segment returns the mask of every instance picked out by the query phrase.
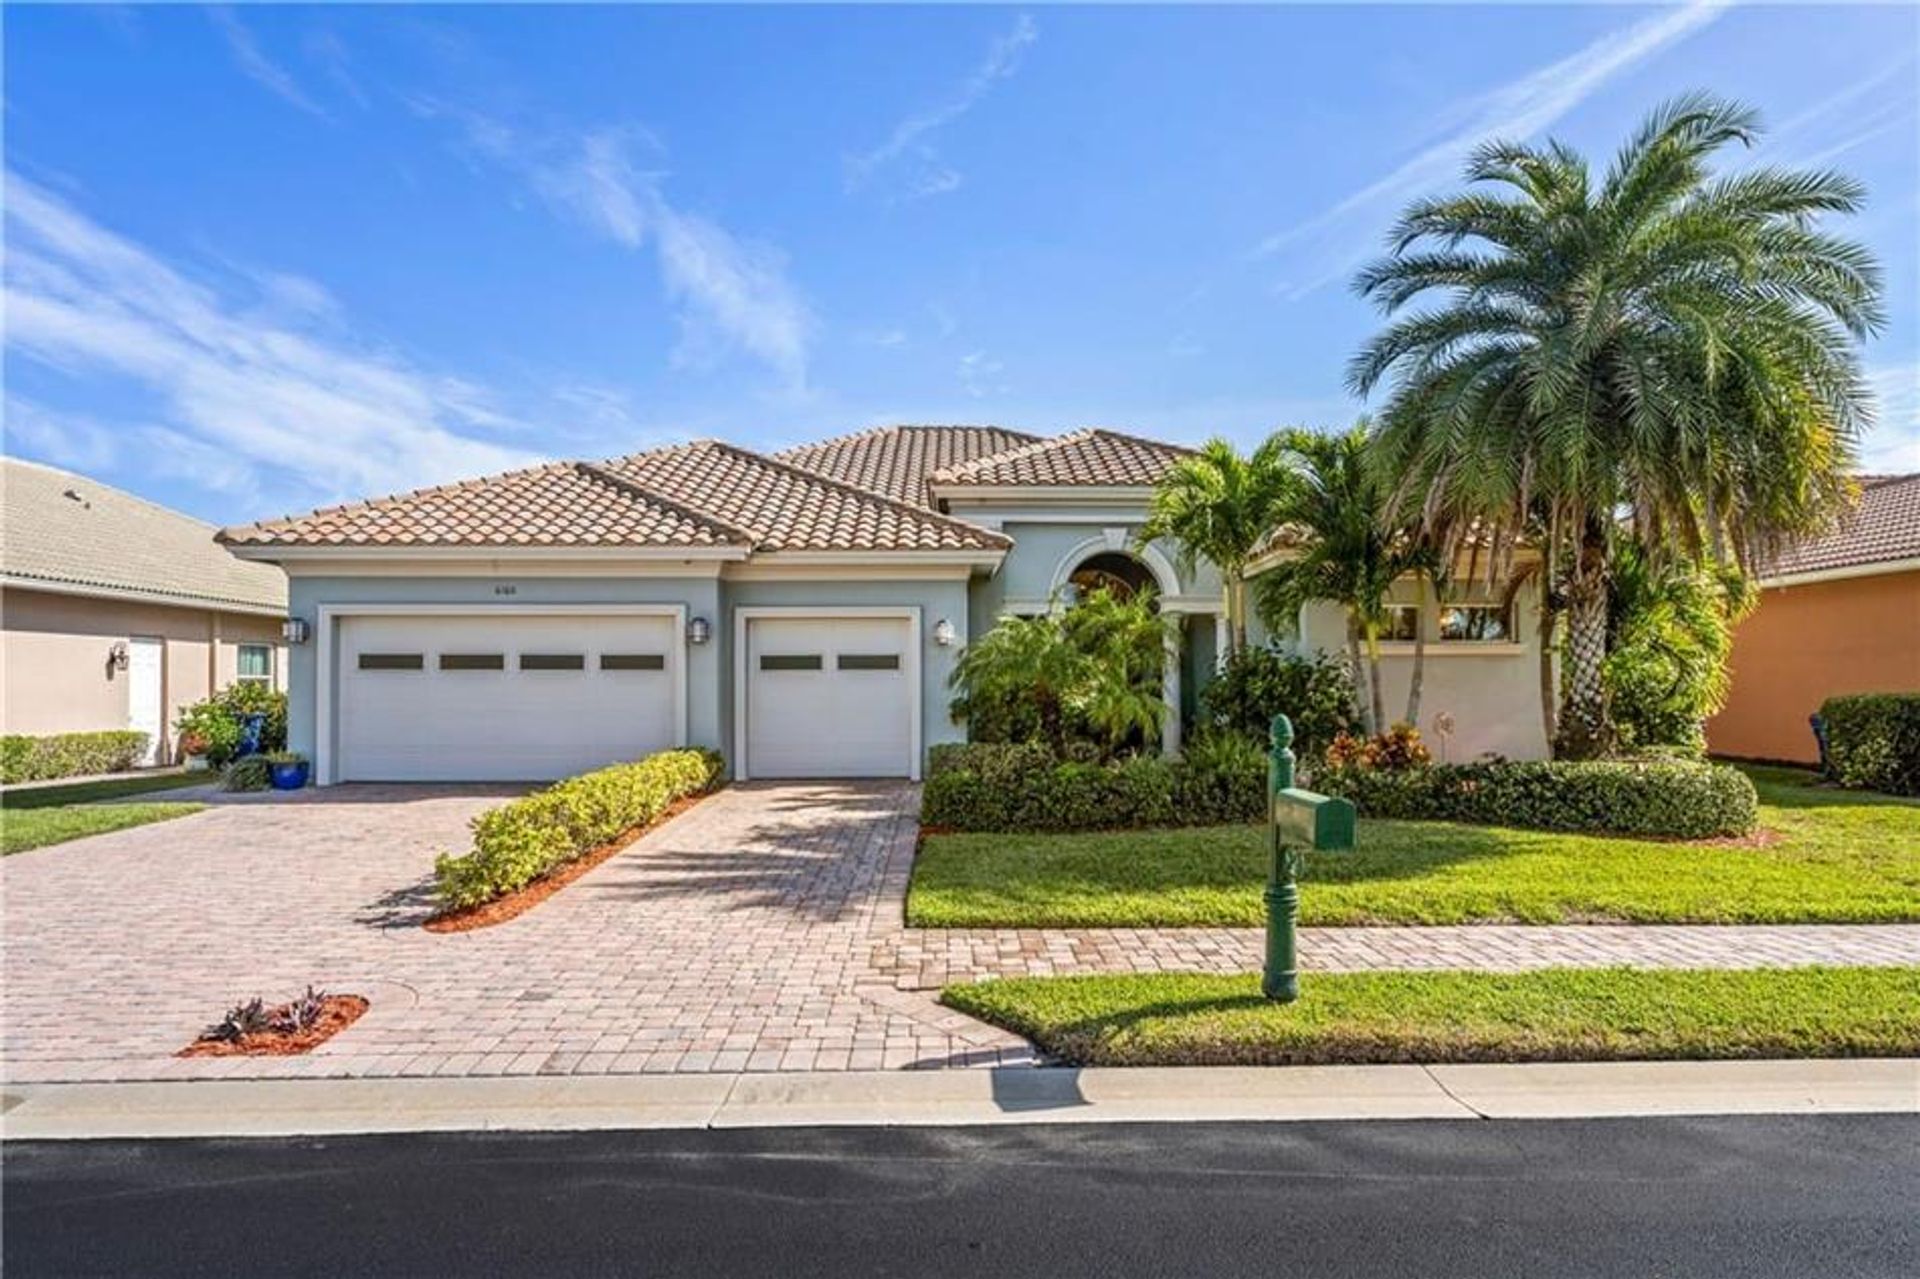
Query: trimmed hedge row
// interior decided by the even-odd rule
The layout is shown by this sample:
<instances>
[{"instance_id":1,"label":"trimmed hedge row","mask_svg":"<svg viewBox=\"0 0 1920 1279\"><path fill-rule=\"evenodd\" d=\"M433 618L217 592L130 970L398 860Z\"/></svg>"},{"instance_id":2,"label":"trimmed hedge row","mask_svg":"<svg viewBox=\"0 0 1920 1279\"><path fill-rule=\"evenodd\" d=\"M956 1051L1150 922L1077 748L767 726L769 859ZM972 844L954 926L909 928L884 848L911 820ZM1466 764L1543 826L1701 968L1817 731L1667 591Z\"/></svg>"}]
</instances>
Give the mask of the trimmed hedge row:
<instances>
[{"instance_id":1,"label":"trimmed hedge row","mask_svg":"<svg viewBox=\"0 0 1920 1279\"><path fill-rule=\"evenodd\" d=\"M1444 821L1578 832L1683 838L1746 834L1756 826L1758 798L1750 779L1733 767L1695 762L1593 762L1503 762L1432 766L1402 770L1321 769L1314 778L1315 788L1350 799L1363 817Z\"/></svg>"},{"instance_id":2,"label":"trimmed hedge row","mask_svg":"<svg viewBox=\"0 0 1920 1279\"><path fill-rule=\"evenodd\" d=\"M42 736L8 735L0 738L0 785L129 770L136 765L146 752L150 735L139 731L111 730Z\"/></svg>"},{"instance_id":3,"label":"trimmed hedge row","mask_svg":"<svg viewBox=\"0 0 1920 1279\"><path fill-rule=\"evenodd\" d=\"M543 790L482 813L472 821L473 850L463 856L443 854L435 860L436 896L445 909L469 908L506 895L630 830L655 822L672 802L710 788L722 773L722 761L717 752L689 749L661 752L634 763L619 764L565 780Z\"/></svg>"},{"instance_id":4,"label":"trimmed hedge row","mask_svg":"<svg viewBox=\"0 0 1920 1279\"><path fill-rule=\"evenodd\" d=\"M1227 737L1214 746L1198 746L1179 759L1144 756L1103 763L1080 759L1059 760L1042 744L975 744L934 746L922 800L922 820L926 825L966 831L1055 831L1216 824L1257 819L1265 812L1266 760L1256 745Z\"/></svg>"},{"instance_id":5,"label":"trimmed hedge row","mask_svg":"<svg viewBox=\"0 0 1920 1279\"><path fill-rule=\"evenodd\" d=\"M1828 741L1828 764L1834 779L1844 786L1865 788L1897 795L1920 795L1920 693L1840 696L1828 699L1821 707Z\"/></svg>"}]
</instances>

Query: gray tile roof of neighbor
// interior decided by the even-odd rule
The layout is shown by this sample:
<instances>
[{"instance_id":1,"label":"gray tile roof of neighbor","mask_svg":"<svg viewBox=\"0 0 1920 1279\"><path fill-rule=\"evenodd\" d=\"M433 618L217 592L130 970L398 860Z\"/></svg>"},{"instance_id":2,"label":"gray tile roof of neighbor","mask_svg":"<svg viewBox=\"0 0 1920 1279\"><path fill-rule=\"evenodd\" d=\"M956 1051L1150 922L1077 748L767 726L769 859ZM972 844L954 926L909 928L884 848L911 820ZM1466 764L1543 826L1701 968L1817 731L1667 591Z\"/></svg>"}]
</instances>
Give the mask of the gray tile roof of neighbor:
<instances>
[{"instance_id":1,"label":"gray tile roof of neighbor","mask_svg":"<svg viewBox=\"0 0 1920 1279\"><path fill-rule=\"evenodd\" d=\"M1797 574L1858 567L1920 558L1920 473L1901 475L1860 477L1861 491L1858 503L1830 533L1786 548L1760 569L1759 577L1763 580Z\"/></svg>"},{"instance_id":2,"label":"gray tile roof of neighbor","mask_svg":"<svg viewBox=\"0 0 1920 1279\"><path fill-rule=\"evenodd\" d=\"M0 573L24 586L39 581L53 586L263 612L284 613L287 599L286 578L276 566L238 561L215 542L216 527L75 473L19 459L0 458L4 485L0 507Z\"/></svg>"}]
</instances>

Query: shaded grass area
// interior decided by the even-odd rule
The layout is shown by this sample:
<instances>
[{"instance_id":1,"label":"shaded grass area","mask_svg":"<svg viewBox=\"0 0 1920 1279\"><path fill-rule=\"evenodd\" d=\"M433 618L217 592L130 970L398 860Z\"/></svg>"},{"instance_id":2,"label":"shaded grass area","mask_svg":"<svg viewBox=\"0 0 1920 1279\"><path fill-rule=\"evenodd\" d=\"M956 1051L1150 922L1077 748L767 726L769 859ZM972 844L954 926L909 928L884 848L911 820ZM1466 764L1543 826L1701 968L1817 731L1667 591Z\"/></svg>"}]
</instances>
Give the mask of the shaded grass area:
<instances>
[{"instance_id":1,"label":"shaded grass area","mask_svg":"<svg viewBox=\"0 0 1920 1279\"><path fill-rule=\"evenodd\" d=\"M1304 974L1302 999L1284 1006L1261 998L1258 977L1164 974L999 980L946 988L941 1000L955 1009L1026 1036L1049 1053L1082 1065L1175 1065L1488 1062L1883 1056L1920 1055L1920 969L1813 968L1746 971L1550 970L1517 974L1449 973Z\"/></svg>"},{"instance_id":2,"label":"shaded grass area","mask_svg":"<svg viewBox=\"0 0 1920 1279\"><path fill-rule=\"evenodd\" d=\"M7 808L0 812L0 857L90 836L190 815L207 807L199 803L159 802L155 803L124 803L23 808Z\"/></svg>"},{"instance_id":3,"label":"shaded grass area","mask_svg":"<svg viewBox=\"0 0 1920 1279\"><path fill-rule=\"evenodd\" d=\"M1789 768L1749 768L1760 794L1762 838L1746 842L1672 842L1430 822L1361 821L1354 852L1310 856L1302 887L1301 922L1310 925L1617 922L1706 923L1886 922L1920 920L1920 802L1819 786L1812 775ZM1260 894L1267 869L1268 833L1259 825L1073 834L946 834L929 836L915 863L907 913L915 927L1257 926L1265 922Z\"/></svg>"},{"instance_id":4,"label":"shaded grass area","mask_svg":"<svg viewBox=\"0 0 1920 1279\"><path fill-rule=\"evenodd\" d=\"M53 807L94 802L217 782L220 775L209 770L196 773L174 772L145 776L36 787L0 793L0 810L7 811Z\"/></svg>"}]
</instances>

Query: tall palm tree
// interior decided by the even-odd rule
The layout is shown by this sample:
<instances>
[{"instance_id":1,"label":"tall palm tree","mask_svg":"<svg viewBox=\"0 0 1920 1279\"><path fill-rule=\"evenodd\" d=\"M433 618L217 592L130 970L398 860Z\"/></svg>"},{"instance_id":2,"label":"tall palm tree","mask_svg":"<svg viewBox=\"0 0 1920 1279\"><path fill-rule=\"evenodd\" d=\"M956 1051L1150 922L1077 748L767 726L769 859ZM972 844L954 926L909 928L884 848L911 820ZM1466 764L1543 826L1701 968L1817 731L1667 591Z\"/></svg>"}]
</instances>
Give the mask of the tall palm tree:
<instances>
[{"instance_id":1,"label":"tall palm tree","mask_svg":"<svg viewBox=\"0 0 1920 1279\"><path fill-rule=\"evenodd\" d=\"M1849 494L1847 471L1870 409L1856 344L1883 324L1878 267L1866 249L1819 228L1820 217L1857 211L1863 190L1840 175L1762 167L1714 177L1708 166L1717 152L1758 135L1752 111L1696 94L1657 109L1597 179L1581 155L1563 144L1489 143L1467 165L1469 192L1411 204L1393 232L1389 255L1359 275L1358 290L1396 318L1354 358L1349 381L1362 395L1389 381L1392 394L1374 432L1379 461L1432 511L1472 515L1483 532L1509 545L1537 512L1544 520L1544 559L1566 622L1557 748L1571 757L1603 753L1612 741L1602 673L1613 526L1620 520L1649 554L1748 560L1760 546L1828 522ZM1438 296L1435 308L1402 315L1416 300Z\"/></svg>"},{"instance_id":2,"label":"tall palm tree","mask_svg":"<svg viewBox=\"0 0 1920 1279\"><path fill-rule=\"evenodd\" d=\"M1148 519L1137 535L1141 544L1163 538L1172 544L1183 572L1191 573L1200 558L1215 564L1224 579L1224 607L1229 623L1229 656L1247 645L1245 569L1264 538L1278 524L1278 512L1291 488L1291 478L1273 439L1266 442L1244 457L1225 439L1214 438L1170 469L1152 495Z\"/></svg>"},{"instance_id":3,"label":"tall palm tree","mask_svg":"<svg viewBox=\"0 0 1920 1279\"><path fill-rule=\"evenodd\" d=\"M1366 697L1360 712L1373 733L1386 729L1380 666L1380 635L1388 620L1388 599L1396 580L1426 567L1425 550L1394 526L1382 477L1369 458L1369 428L1364 421L1341 435L1325 435L1301 429L1278 433L1271 441L1295 476L1291 497L1279 510L1279 521L1292 554L1255 579L1260 615L1276 630L1293 631L1303 606L1314 601L1332 602L1346 610L1349 654L1357 695Z\"/></svg>"}]
</instances>

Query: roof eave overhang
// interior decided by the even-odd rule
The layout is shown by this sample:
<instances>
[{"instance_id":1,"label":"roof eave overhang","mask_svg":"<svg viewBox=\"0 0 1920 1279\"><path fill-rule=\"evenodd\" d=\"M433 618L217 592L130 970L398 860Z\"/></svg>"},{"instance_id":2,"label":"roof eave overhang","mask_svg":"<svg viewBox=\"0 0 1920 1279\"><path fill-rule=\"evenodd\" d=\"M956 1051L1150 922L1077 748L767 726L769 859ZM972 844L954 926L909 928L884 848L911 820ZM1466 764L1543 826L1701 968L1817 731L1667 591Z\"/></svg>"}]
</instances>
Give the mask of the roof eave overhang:
<instances>
[{"instance_id":1,"label":"roof eave overhang","mask_svg":"<svg viewBox=\"0 0 1920 1279\"><path fill-rule=\"evenodd\" d=\"M758 552L752 558L753 564L770 566L783 565L873 567L902 566L953 566L989 569L998 567L1007 554L1007 548L979 548L975 549L910 550L787 550Z\"/></svg>"},{"instance_id":2,"label":"roof eave overhang","mask_svg":"<svg viewBox=\"0 0 1920 1279\"><path fill-rule=\"evenodd\" d=\"M1038 505L1105 505L1146 501L1154 491L1152 485L983 485L935 482L928 486L934 500L955 500Z\"/></svg>"},{"instance_id":3,"label":"roof eave overhang","mask_svg":"<svg viewBox=\"0 0 1920 1279\"><path fill-rule=\"evenodd\" d=\"M284 603L249 603L217 597L165 592L101 583L76 582L10 573L0 575L0 586L11 588L86 598L148 604L205 611L238 613L268 617L283 617L287 611Z\"/></svg>"},{"instance_id":4,"label":"roof eave overhang","mask_svg":"<svg viewBox=\"0 0 1920 1279\"><path fill-rule=\"evenodd\" d=\"M752 553L746 546L713 547L504 545L487 544L443 545L338 543L320 544L227 544L228 551L241 559L277 563L336 559L364 559L441 561L482 559L508 561L516 560L645 561L677 562L704 561L720 562L744 560Z\"/></svg>"},{"instance_id":5,"label":"roof eave overhang","mask_svg":"<svg viewBox=\"0 0 1920 1279\"><path fill-rule=\"evenodd\" d=\"M1757 577L1756 584L1763 589L1822 583L1893 574L1920 570L1920 555L1830 568Z\"/></svg>"}]
</instances>

